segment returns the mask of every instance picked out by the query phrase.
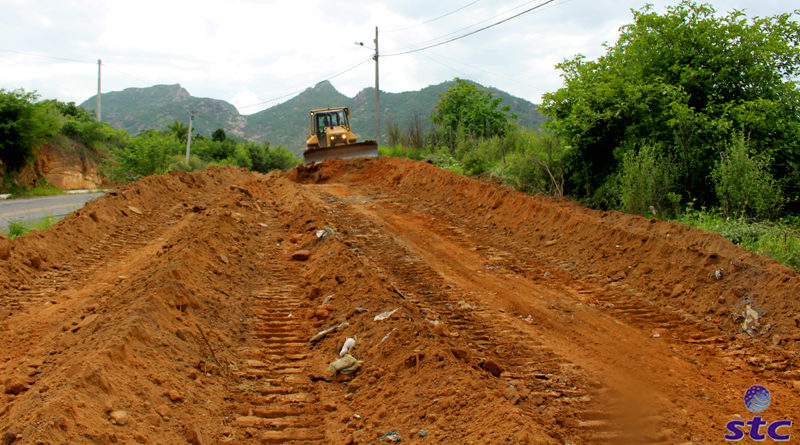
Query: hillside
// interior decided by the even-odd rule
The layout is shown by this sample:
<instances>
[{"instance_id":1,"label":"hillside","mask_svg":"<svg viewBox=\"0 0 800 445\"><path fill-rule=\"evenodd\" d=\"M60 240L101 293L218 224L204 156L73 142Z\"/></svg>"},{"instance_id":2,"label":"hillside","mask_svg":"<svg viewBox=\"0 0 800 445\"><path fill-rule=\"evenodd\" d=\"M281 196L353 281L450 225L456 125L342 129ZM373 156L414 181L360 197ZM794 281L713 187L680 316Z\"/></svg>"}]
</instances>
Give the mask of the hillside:
<instances>
[{"instance_id":1,"label":"hillside","mask_svg":"<svg viewBox=\"0 0 800 445\"><path fill-rule=\"evenodd\" d=\"M308 123L307 114L310 109L338 106L349 106L352 111L352 124L356 133L364 139L374 137L374 88L366 88L351 99L336 90L330 82L324 81L287 101L251 115L240 115L234 106L222 100L194 97L178 84L172 85L158 85L147 88L132 88L103 94L102 118L115 128L124 129L134 135L151 128L164 128L175 120L186 121L192 110L196 111L194 124L197 134L209 135L218 128L222 128L230 135L245 139L269 142L273 145L282 145L298 153L304 149L304 142ZM421 115L427 124L440 94L456 83L449 81L417 91L381 94L381 120L383 129L382 140L386 138L385 123L392 122L404 127L415 114ZM486 88L503 99L503 105L509 105L523 126L535 127L545 119L536 111L536 104L493 88ZM84 109L93 110L96 103L96 95L81 104Z\"/></svg>"}]
</instances>

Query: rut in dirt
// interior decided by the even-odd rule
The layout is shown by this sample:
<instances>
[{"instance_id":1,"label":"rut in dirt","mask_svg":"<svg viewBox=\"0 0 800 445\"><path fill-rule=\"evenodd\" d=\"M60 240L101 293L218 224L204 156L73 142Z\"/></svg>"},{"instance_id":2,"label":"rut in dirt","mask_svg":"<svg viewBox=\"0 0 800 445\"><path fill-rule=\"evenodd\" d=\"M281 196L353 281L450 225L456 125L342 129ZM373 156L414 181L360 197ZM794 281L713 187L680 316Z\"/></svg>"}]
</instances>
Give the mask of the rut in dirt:
<instances>
[{"instance_id":1,"label":"rut in dirt","mask_svg":"<svg viewBox=\"0 0 800 445\"><path fill-rule=\"evenodd\" d=\"M671 223L584 209L574 204L526 195L455 175L424 163L384 158L352 161L333 160L281 174L259 175L231 168L150 177L126 186L94 202L47 231L8 241L0 273L0 351L0 436L14 443L370 443L394 431L407 443L718 443L730 418L747 415L740 398L754 382L768 386L773 395L770 417L798 418L798 274L710 235ZM347 337L357 339L350 353L364 363L355 375L331 375L328 368ZM747 305L761 313L757 330L743 333L739 316ZM309 340L319 332L329 332L313 343Z\"/></svg>"}]
</instances>

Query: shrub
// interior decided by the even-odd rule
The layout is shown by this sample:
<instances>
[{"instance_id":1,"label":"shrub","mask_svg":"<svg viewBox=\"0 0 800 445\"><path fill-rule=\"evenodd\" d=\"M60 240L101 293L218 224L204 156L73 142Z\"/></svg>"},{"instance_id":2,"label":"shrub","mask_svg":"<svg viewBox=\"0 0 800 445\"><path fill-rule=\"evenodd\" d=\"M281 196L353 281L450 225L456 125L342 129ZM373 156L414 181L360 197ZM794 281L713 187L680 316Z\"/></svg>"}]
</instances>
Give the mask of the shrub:
<instances>
[{"instance_id":1,"label":"shrub","mask_svg":"<svg viewBox=\"0 0 800 445\"><path fill-rule=\"evenodd\" d=\"M767 162L750 155L748 144L740 134L722 155L722 160L717 162L712 173L717 195L725 215L744 215L759 218L766 218L778 214L783 204L783 197L780 189L766 167Z\"/></svg>"},{"instance_id":2,"label":"shrub","mask_svg":"<svg viewBox=\"0 0 800 445\"><path fill-rule=\"evenodd\" d=\"M647 212L675 214L676 207L680 201L680 195L671 191L675 172L671 160L658 156L656 147L650 145L644 145L639 150L631 149L624 153L617 179L617 195L622 211L646 216Z\"/></svg>"}]
</instances>

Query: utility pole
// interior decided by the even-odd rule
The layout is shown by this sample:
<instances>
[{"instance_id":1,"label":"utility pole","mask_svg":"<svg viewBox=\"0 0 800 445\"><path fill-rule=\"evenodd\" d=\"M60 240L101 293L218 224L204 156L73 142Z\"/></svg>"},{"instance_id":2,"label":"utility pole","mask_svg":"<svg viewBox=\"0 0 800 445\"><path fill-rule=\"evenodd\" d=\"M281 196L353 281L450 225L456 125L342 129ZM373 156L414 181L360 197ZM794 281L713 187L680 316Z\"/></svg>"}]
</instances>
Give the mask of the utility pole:
<instances>
[{"instance_id":1,"label":"utility pole","mask_svg":"<svg viewBox=\"0 0 800 445\"><path fill-rule=\"evenodd\" d=\"M192 111L190 115L190 119L188 129L187 137L186 156L186 163L188 167L189 165L190 155L191 139L191 135L192 129L193 119L195 112L196 111Z\"/></svg>"},{"instance_id":2,"label":"utility pole","mask_svg":"<svg viewBox=\"0 0 800 445\"><path fill-rule=\"evenodd\" d=\"M99 123L101 120L101 59L98 59L97 64L98 62L98 75L97 96L96 115L96 119Z\"/></svg>"},{"instance_id":3,"label":"utility pole","mask_svg":"<svg viewBox=\"0 0 800 445\"><path fill-rule=\"evenodd\" d=\"M376 25L375 32L375 37L374 41L375 45L375 52L374 56L375 64L375 140L377 145L379 146L380 132L380 101L379 78L379 61L378 32L378 28Z\"/></svg>"}]
</instances>

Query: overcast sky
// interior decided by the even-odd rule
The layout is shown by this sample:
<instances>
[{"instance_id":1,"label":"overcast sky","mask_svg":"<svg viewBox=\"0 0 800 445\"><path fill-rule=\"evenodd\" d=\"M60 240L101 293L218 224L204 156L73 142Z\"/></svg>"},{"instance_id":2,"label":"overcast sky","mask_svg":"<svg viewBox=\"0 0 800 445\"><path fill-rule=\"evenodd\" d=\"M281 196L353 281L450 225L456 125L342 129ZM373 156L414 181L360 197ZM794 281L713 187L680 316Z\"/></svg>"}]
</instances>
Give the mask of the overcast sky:
<instances>
[{"instance_id":1,"label":"overcast sky","mask_svg":"<svg viewBox=\"0 0 800 445\"><path fill-rule=\"evenodd\" d=\"M543 93L558 89L562 83L554 64L580 53L594 59L603 53L602 43L615 43L620 27L632 20L631 9L641 9L646 0L558 0L498 26L438 47L405 55L388 55L446 40L507 18L545 2L541 0L401 0L368 2L347 0L256 1L166 0L108 1L58 0L0 0L0 88L35 90L43 97L80 103L95 94L97 87L97 58L103 61L102 92L117 91L130 87L179 83L194 96L221 99L235 104L242 114L251 114L285 100L324 79L364 63L330 80L339 91L351 97L363 88L374 85L372 50L355 45L357 40L372 48L376 25L379 32L380 73L380 90L391 92L415 90L461 76L539 103ZM780 0L716 0L710 2L719 13L739 8L751 16L769 16L790 11L792 2ZM678 2L650 0L658 13Z\"/></svg>"}]
</instances>

